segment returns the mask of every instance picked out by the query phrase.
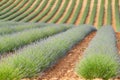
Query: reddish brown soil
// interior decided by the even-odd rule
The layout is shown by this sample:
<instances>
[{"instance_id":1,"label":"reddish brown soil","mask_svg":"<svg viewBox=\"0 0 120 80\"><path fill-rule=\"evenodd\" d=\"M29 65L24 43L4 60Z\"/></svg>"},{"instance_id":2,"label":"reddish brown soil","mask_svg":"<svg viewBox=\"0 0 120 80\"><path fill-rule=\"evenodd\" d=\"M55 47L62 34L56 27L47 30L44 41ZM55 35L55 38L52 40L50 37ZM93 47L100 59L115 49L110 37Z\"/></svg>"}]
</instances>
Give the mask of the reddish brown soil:
<instances>
[{"instance_id":1,"label":"reddish brown soil","mask_svg":"<svg viewBox=\"0 0 120 80\"><path fill-rule=\"evenodd\" d=\"M79 4L79 1L81 0L76 0L76 2L73 10L69 18L69 19L65 22L69 24L72 19L74 16L74 14L77 14L75 12Z\"/></svg>"},{"instance_id":2,"label":"reddish brown soil","mask_svg":"<svg viewBox=\"0 0 120 80\"><path fill-rule=\"evenodd\" d=\"M45 72L42 76L37 79L38 80L80 80L82 79L78 77L74 72L74 68L76 63L79 59L80 57L83 53L86 48L93 37L94 37L95 33L94 31L93 33L92 33L88 36L81 42L74 47L73 48L73 49L69 51L67 56L66 56L60 60L59 61L57 64Z\"/></svg>"},{"instance_id":3,"label":"reddish brown soil","mask_svg":"<svg viewBox=\"0 0 120 80\"><path fill-rule=\"evenodd\" d=\"M95 20L94 25L96 28L98 24L99 12L100 14L100 8L101 0L98 0L97 8Z\"/></svg>"},{"instance_id":4,"label":"reddish brown soil","mask_svg":"<svg viewBox=\"0 0 120 80\"><path fill-rule=\"evenodd\" d=\"M105 0L104 9L104 18L103 25L106 25L107 23L107 12L108 0Z\"/></svg>"},{"instance_id":5,"label":"reddish brown soil","mask_svg":"<svg viewBox=\"0 0 120 80\"><path fill-rule=\"evenodd\" d=\"M48 22L49 24L55 17L56 19L56 15L57 17L63 7L64 3L65 5L65 0L62 0L62 2L58 10L55 14Z\"/></svg>"},{"instance_id":6,"label":"reddish brown soil","mask_svg":"<svg viewBox=\"0 0 120 80\"><path fill-rule=\"evenodd\" d=\"M70 8L72 4L72 0L69 0L69 2L63 14L56 23L60 23L65 16L67 15L68 11Z\"/></svg>"},{"instance_id":7,"label":"reddish brown soil","mask_svg":"<svg viewBox=\"0 0 120 80\"><path fill-rule=\"evenodd\" d=\"M87 0L83 0L82 6L79 16L78 14L78 18L76 20L75 24L78 25L79 25L81 19L84 12L85 8L87 4Z\"/></svg>"},{"instance_id":8,"label":"reddish brown soil","mask_svg":"<svg viewBox=\"0 0 120 80\"><path fill-rule=\"evenodd\" d=\"M116 33L117 40L117 44L119 55L120 53L120 33Z\"/></svg>"},{"instance_id":9,"label":"reddish brown soil","mask_svg":"<svg viewBox=\"0 0 120 80\"><path fill-rule=\"evenodd\" d=\"M89 34L83 41L79 43L75 46L69 51L67 56L66 56L60 60L59 61L58 63L51 68L44 72L43 75L35 79L30 79L33 80L85 80L82 78L78 77L74 71L74 68L79 59L82 57L84 51L87 47L89 43L95 35L96 33L97 32L92 32L94 33ZM120 33L116 33L117 41L117 46L120 54ZM25 80L31 80L29 79L22 79ZM100 79L94 79L97 80L102 80ZM118 80L120 79L115 79Z\"/></svg>"},{"instance_id":10,"label":"reddish brown soil","mask_svg":"<svg viewBox=\"0 0 120 80\"><path fill-rule=\"evenodd\" d=\"M44 2L43 0L42 0L38 7L31 13L29 14L30 15L25 17L25 18L30 16L34 14L41 6Z\"/></svg>"},{"instance_id":11,"label":"reddish brown soil","mask_svg":"<svg viewBox=\"0 0 120 80\"><path fill-rule=\"evenodd\" d=\"M89 24L91 14L93 9L94 3L95 0L91 0L89 12L87 17L86 18L85 24Z\"/></svg>"},{"instance_id":12,"label":"reddish brown soil","mask_svg":"<svg viewBox=\"0 0 120 80\"><path fill-rule=\"evenodd\" d=\"M38 15L39 17L45 10L46 12L46 10L49 6L51 4L52 0L49 0L47 4L46 5L39 14L38 13L36 17L35 15L35 17L29 21L31 22L35 19L37 18ZM46 0L42 0L44 1ZM38 7L38 9L39 9L39 8Z\"/></svg>"},{"instance_id":13,"label":"reddish brown soil","mask_svg":"<svg viewBox=\"0 0 120 80\"><path fill-rule=\"evenodd\" d=\"M49 12L43 17L41 17L43 18L39 20L39 22L42 21L51 14L58 4L58 0L57 2L56 0Z\"/></svg>"},{"instance_id":14,"label":"reddish brown soil","mask_svg":"<svg viewBox=\"0 0 120 80\"><path fill-rule=\"evenodd\" d=\"M112 3L112 25L115 31L116 30L116 26L115 13L115 6L114 8L115 4L115 1L113 0Z\"/></svg>"}]
</instances>

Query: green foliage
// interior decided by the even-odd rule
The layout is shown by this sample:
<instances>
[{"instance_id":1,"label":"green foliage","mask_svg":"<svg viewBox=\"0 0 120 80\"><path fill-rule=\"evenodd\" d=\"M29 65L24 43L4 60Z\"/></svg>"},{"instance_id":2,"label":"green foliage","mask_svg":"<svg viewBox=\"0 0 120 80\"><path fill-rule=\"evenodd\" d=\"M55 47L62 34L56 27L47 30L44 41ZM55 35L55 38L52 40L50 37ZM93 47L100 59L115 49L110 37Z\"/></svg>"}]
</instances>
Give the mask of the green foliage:
<instances>
[{"instance_id":1,"label":"green foliage","mask_svg":"<svg viewBox=\"0 0 120 80\"><path fill-rule=\"evenodd\" d=\"M36 12L31 14L25 18L20 21L24 22L27 22L31 20L39 14L44 8L47 4L48 2L48 0L44 0L44 1L40 7Z\"/></svg>"},{"instance_id":2,"label":"green foliage","mask_svg":"<svg viewBox=\"0 0 120 80\"><path fill-rule=\"evenodd\" d=\"M34 1L35 0L31 0L27 2L29 3L23 8L17 12L11 15L10 15L4 19L2 20L11 20L25 12L26 10L30 8Z\"/></svg>"},{"instance_id":3,"label":"green foliage","mask_svg":"<svg viewBox=\"0 0 120 80\"><path fill-rule=\"evenodd\" d=\"M49 22L53 23L56 23L63 14L64 14L65 10L66 9L69 2L68 0L65 0L65 2L62 8L58 14L57 14L55 18L54 18Z\"/></svg>"},{"instance_id":4,"label":"green foliage","mask_svg":"<svg viewBox=\"0 0 120 80\"><path fill-rule=\"evenodd\" d=\"M116 23L116 27L117 31L120 31L120 20L119 7L119 0L115 0L115 15Z\"/></svg>"},{"instance_id":5,"label":"green foliage","mask_svg":"<svg viewBox=\"0 0 120 80\"><path fill-rule=\"evenodd\" d=\"M107 25L111 25L112 21L112 11L111 6L112 8L111 2L112 4L111 0L108 0L107 13Z\"/></svg>"},{"instance_id":6,"label":"green foliage","mask_svg":"<svg viewBox=\"0 0 120 80\"><path fill-rule=\"evenodd\" d=\"M0 6L1 6L8 2L8 0L3 0L0 2Z\"/></svg>"},{"instance_id":7,"label":"green foliage","mask_svg":"<svg viewBox=\"0 0 120 80\"><path fill-rule=\"evenodd\" d=\"M87 4L85 8L84 12L80 21L80 24L84 24L85 21L89 11L90 5L91 0L87 0Z\"/></svg>"},{"instance_id":8,"label":"green foliage","mask_svg":"<svg viewBox=\"0 0 120 80\"><path fill-rule=\"evenodd\" d=\"M116 61L112 56L104 54L103 55L99 54L95 53L97 54L91 54L89 55L88 53L87 57L86 57L80 61L80 62L77 66L76 70L77 74L85 78L85 79L89 79L100 78L107 80L112 77L113 77L117 75L116 71L117 72L119 66L117 62L116 64Z\"/></svg>"},{"instance_id":9,"label":"green foliage","mask_svg":"<svg viewBox=\"0 0 120 80\"><path fill-rule=\"evenodd\" d=\"M0 12L0 15L2 15L8 12L18 5L19 4L21 0L16 0L18 1L14 1L16 2L14 3Z\"/></svg>"},{"instance_id":10,"label":"green foliage","mask_svg":"<svg viewBox=\"0 0 120 80\"><path fill-rule=\"evenodd\" d=\"M89 45L87 49L85 50L83 58L82 58L78 64L79 65L75 68L77 68L77 72L79 76L83 76L85 78L90 79L97 78L101 78L106 79L106 80L115 76L118 75L120 69L117 67L120 65L119 60L120 62L120 57L119 57L116 45L116 40L115 33L111 26L106 26L108 27L103 27L98 31L96 35L92 40Z\"/></svg>"},{"instance_id":11,"label":"green foliage","mask_svg":"<svg viewBox=\"0 0 120 80\"><path fill-rule=\"evenodd\" d=\"M72 13L73 10L75 6L76 1L74 0L72 0L72 4L70 6L69 10L68 10L66 15L65 16L60 22L61 23L65 23L69 18Z\"/></svg>"},{"instance_id":12,"label":"green foliage","mask_svg":"<svg viewBox=\"0 0 120 80\"><path fill-rule=\"evenodd\" d=\"M101 27L103 23L104 11L104 2L105 4L104 0L101 0L100 9L100 13L98 14L100 14L98 18L98 25L97 23L98 29L101 28Z\"/></svg>"},{"instance_id":13,"label":"green foliage","mask_svg":"<svg viewBox=\"0 0 120 80\"><path fill-rule=\"evenodd\" d=\"M4 27L9 26L10 27L11 26L15 26L27 24L27 23L16 22L8 21L0 21L0 27Z\"/></svg>"},{"instance_id":14,"label":"green foliage","mask_svg":"<svg viewBox=\"0 0 120 80\"><path fill-rule=\"evenodd\" d=\"M21 4L15 8L13 9L9 12L5 14L0 16L0 19L2 19L6 18L11 15L15 13L23 7L28 1L29 0L23 0L22 4Z\"/></svg>"},{"instance_id":15,"label":"green foliage","mask_svg":"<svg viewBox=\"0 0 120 80\"><path fill-rule=\"evenodd\" d=\"M36 4L33 4L35 5L31 8L30 9L30 10L24 12L24 13L17 17L12 20L13 21L19 21L23 19L30 14L35 11L35 10L40 4L42 0L37 0Z\"/></svg>"},{"instance_id":16,"label":"green foliage","mask_svg":"<svg viewBox=\"0 0 120 80\"><path fill-rule=\"evenodd\" d=\"M52 0L48 7L45 11L41 12L41 14L30 21L33 22L39 22L39 20L47 14L48 14L48 13L54 4L55 2L55 0Z\"/></svg>"},{"instance_id":17,"label":"green foliage","mask_svg":"<svg viewBox=\"0 0 120 80\"><path fill-rule=\"evenodd\" d=\"M96 13L98 0L95 0L94 3L94 4L90 18L89 24L91 24L91 26L94 22L95 17Z\"/></svg>"},{"instance_id":18,"label":"green foliage","mask_svg":"<svg viewBox=\"0 0 120 80\"><path fill-rule=\"evenodd\" d=\"M49 27L37 28L31 29L22 31L17 33L5 35L6 36L1 36L0 39L0 53L12 50L16 50L15 49L27 44L31 44L29 43L33 42L37 40L40 40L41 39L52 35L58 33L62 31L64 31L70 28L71 27L61 26L62 27L54 26L53 27L47 26Z\"/></svg>"},{"instance_id":19,"label":"green foliage","mask_svg":"<svg viewBox=\"0 0 120 80\"><path fill-rule=\"evenodd\" d=\"M60 6L62 2L62 0L58 0L58 2L54 10L50 13L49 14L48 16L43 18L44 19L40 21L42 22L46 22L50 20L55 14L59 9Z\"/></svg>"},{"instance_id":20,"label":"green foliage","mask_svg":"<svg viewBox=\"0 0 120 80\"><path fill-rule=\"evenodd\" d=\"M82 6L83 0L80 0L79 3L79 4L75 12L74 16L70 22L72 24L74 24L80 12Z\"/></svg>"},{"instance_id":21,"label":"green foliage","mask_svg":"<svg viewBox=\"0 0 120 80\"><path fill-rule=\"evenodd\" d=\"M20 31L27 29L36 28L41 27L45 27L45 25L41 24L30 23L28 24L19 25L15 25L9 26L11 25L0 27L0 35L4 35L10 33L8 34Z\"/></svg>"},{"instance_id":22,"label":"green foliage","mask_svg":"<svg viewBox=\"0 0 120 80\"><path fill-rule=\"evenodd\" d=\"M0 11L4 10L6 8L11 5L14 1L15 0L9 0L7 3L0 7Z\"/></svg>"},{"instance_id":23,"label":"green foliage","mask_svg":"<svg viewBox=\"0 0 120 80\"><path fill-rule=\"evenodd\" d=\"M36 76L38 72L42 72L57 62L57 60L67 54L65 53L72 48L76 43L84 39L84 37L88 35L88 34L96 29L91 26L83 25L78 27L74 27L71 29L67 30L67 31L48 38L42 41L40 41L23 48L23 49L17 52L11 56L9 56L6 58L2 58L1 62L0 63L0 80L7 80L5 79L12 80L21 80L19 79L29 77Z\"/></svg>"}]
</instances>

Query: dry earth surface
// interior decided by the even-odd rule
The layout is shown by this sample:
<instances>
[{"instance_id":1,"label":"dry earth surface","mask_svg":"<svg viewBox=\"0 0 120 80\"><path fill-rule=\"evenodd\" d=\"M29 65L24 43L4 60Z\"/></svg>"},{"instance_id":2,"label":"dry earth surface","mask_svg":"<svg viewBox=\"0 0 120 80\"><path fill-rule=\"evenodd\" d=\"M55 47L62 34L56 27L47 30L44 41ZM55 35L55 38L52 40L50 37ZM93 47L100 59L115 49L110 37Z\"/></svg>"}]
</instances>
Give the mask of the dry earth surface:
<instances>
[{"instance_id":1,"label":"dry earth surface","mask_svg":"<svg viewBox=\"0 0 120 80\"><path fill-rule=\"evenodd\" d=\"M85 80L85 79L78 77L74 71L75 66L78 61L82 56L84 52L84 50L88 47L89 43L95 35L96 33L97 32L93 32L87 36L84 40L80 42L75 46L68 52L68 55L67 55L63 58L59 60L57 64L52 67L44 72L45 73L41 74L42 75L38 77L33 79L22 79L25 80ZM120 33L116 33L117 40L117 44L119 55L120 53ZM94 79L97 80L102 80L100 79ZM118 80L120 79L116 79L114 80Z\"/></svg>"}]
</instances>

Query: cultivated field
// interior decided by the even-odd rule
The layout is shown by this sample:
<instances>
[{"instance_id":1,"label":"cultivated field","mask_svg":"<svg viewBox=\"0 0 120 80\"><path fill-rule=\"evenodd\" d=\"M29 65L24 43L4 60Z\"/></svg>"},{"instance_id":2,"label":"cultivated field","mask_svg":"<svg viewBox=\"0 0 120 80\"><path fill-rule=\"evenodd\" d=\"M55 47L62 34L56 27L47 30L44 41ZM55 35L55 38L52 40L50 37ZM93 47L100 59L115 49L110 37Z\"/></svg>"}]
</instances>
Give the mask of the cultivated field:
<instances>
[{"instance_id":1,"label":"cultivated field","mask_svg":"<svg viewBox=\"0 0 120 80\"><path fill-rule=\"evenodd\" d=\"M120 0L0 0L0 80L120 80Z\"/></svg>"},{"instance_id":2,"label":"cultivated field","mask_svg":"<svg viewBox=\"0 0 120 80\"><path fill-rule=\"evenodd\" d=\"M31 22L39 22L56 23L63 23L79 25L82 24L91 24L99 28L103 25L112 25L116 31L120 31L120 27L119 29L120 23L120 11L119 7L120 5L120 1L118 0L55 0L57 1L53 0L2 0L0 6L1 6L0 11L0 19L4 20L5 21L11 20L14 21Z\"/></svg>"}]
</instances>

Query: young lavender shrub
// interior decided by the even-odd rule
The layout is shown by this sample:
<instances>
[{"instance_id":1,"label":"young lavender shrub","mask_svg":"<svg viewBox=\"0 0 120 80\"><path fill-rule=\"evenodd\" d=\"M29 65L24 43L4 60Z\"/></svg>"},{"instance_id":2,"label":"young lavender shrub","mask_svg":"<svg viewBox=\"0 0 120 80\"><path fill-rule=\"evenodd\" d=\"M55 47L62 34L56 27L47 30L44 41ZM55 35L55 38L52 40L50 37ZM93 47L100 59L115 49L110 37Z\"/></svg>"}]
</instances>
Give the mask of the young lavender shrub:
<instances>
[{"instance_id":1,"label":"young lavender shrub","mask_svg":"<svg viewBox=\"0 0 120 80\"><path fill-rule=\"evenodd\" d=\"M37 74L42 72L48 68L52 66L62 57L66 55L67 51L68 51L77 43L82 40L91 32L97 30L94 27L86 25L81 25L83 26L75 27L74 27L64 32L53 36L46 39L42 41L39 41L35 43L29 45L25 47L21 50L16 52L16 54L14 54L11 56L5 57L7 58L2 58L2 60L0 62L0 80L19 80L23 78L29 78L37 75Z\"/></svg>"},{"instance_id":2,"label":"young lavender shrub","mask_svg":"<svg viewBox=\"0 0 120 80\"><path fill-rule=\"evenodd\" d=\"M0 52L1 54L5 52L14 50L14 49L18 48L27 44L31 44L29 43L33 42L37 40L41 40L39 39L45 38L49 36L53 35L66 30L72 27L66 26L60 26L62 27L54 26L49 27L51 26L46 26L48 27L39 28L35 28L27 30L26 30L19 32L11 34L5 35L0 37Z\"/></svg>"},{"instance_id":3,"label":"young lavender shrub","mask_svg":"<svg viewBox=\"0 0 120 80\"><path fill-rule=\"evenodd\" d=\"M116 40L115 33L111 26L106 26L108 27L103 27L99 30L94 38L93 38L88 47L85 51L82 59L81 59L76 67L76 71L78 74L78 75L83 77L87 79L101 78L106 80L110 78L112 78L120 74L119 73L120 67L119 69L120 63L120 55L119 57L116 45Z\"/></svg>"},{"instance_id":4,"label":"young lavender shrub","mask_svg":"<svg viewBox=\"0 0 120 80\"><path fill-rule=\"evenodd\" d=\"M76 71L79 76L80 74L80 76L85 78L86 79L103 78L101 79L108 80L110 78L111 78L117 75L117 71L119 66L117 62L116 61L112 56L108 55L104 54L106 55L102 54L104 55L98 54L94 54L90 55L86 57L83 59L81 59L81 60L77 66Z\"/></svg>"},{"instance_id":5,"label":"young lavender shrub","mask_svg":"<svg viewBox=\"0 0 120 80\"><path fill-rule=\"evenodd\" d=\"M0 35L3 35L12 33L19 32L23 30L34 28L46 27L45 26L44 24L40 24L30 23L28 24L21 25L11 26L6 26L0 27Z\"/></svg>"}]
</instances>

